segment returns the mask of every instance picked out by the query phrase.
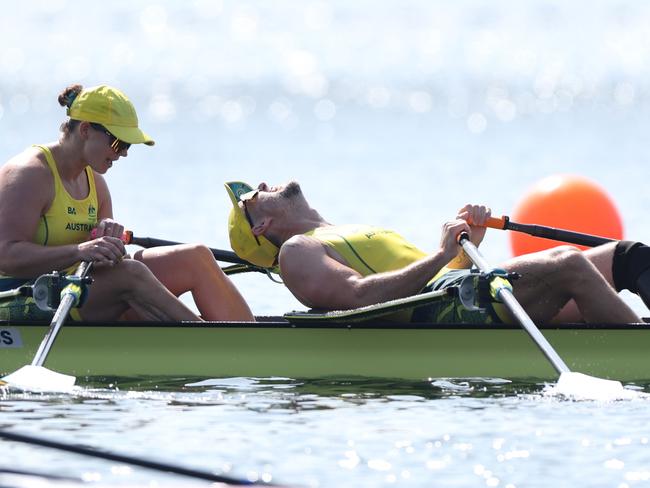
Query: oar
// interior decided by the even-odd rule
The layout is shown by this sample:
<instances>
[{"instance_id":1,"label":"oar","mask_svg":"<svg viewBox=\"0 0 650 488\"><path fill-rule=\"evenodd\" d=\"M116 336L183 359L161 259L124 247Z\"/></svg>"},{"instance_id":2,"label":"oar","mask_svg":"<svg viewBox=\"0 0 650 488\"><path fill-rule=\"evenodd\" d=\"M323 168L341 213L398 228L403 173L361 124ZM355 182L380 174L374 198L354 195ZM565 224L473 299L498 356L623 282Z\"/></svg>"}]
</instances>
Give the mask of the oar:
<instances>
[{"instance_id":1,"label":"oar","mask_svg":"<svg viewBox=\"0 0 650 488\"><path fill-rule=\"evenodd\" d=\"M492 228L504 230L510 230L525 233L533 236L580 245L591 247L595 247L606 243L616 241L614 239L561 229L546 226L529 224L523 224L511 221L508 216L503 216L499 218L493 217L488 219L486 226Z\"/></svg>"},{"instance_id":2,"label":"oar","mask_svg":"<svg viewBox=\"0 0 650 488\"><path fill-rule=\"evenodd\" d=\"M572 372L555 350L541 333L535 324L516 299L507 281L497 277L491 284L491 288L495 293L495 298L503 303L511 313L517 322L522 326L549 361L560 376L557 385L558 391L566 395L586 399L600 399L604 398L611 399L630 398L631 392L624 389L621 383L617 381L598 378L579 373ZM463 232L459 236L458 241L475 266L484 273L491 273L494 269L486 261L476 246L471 242L467 233Z\"/></svg>"},{"instance_id":3,"label":"oar","mask_svg":"<svg viewBox=\"0 0 650 488\"><path fill-rule=\"evenodd\" d=\"M225 274L230 275L248 272L260 272L268 275L273 281L278 281L270 275L270 270L255 265L237 256L234 252L212 248L209 248L213 255L217 261L233 263L235 264L221 268ZM147 248L166 246L179 245L184 243L148 237L137 237L133 235L132 231L125 231L122 240L127 244L132 244Z\"/></svg>"},{"instance_id":4,"label":"oar","mask_svg":"<svg viewBox=\"0 0 650 488\"><path fill-rule=\"evenodd\" d=\"M50 328L40 345L31 364L25 366L1 379L3 383L26 390L57 391L69 390L74 384L77 379L73 376L67 375L55 372L43 367L45 361L61 327L66 320L72 307L76 304L80 297L81 287L75 283L70 283L61 291L62 298L50 324ZM81 280L86 278L92 266L92 262L81 262L78 267L74 276Z\"/></svg>"},{"instance_id":5,"label":"oar","mask_svg":"<svg viewBox=\"0 0 650 488\"><path fill-rule=\"evenodd\" d=\"M255 265L237 256L235 252L211 248L209 248L213 255L217 261L233 263L235 265L222 268L225 274L235 274L253 271L269 274L269 270ZM148 237L138 237L134 236L132 231L128 230L123 233L121 239L126 244L130 244L137 245L144 248L148 248L179 245L184 244L180 242L161 239ZM96 229L92 229L91 238L96 238Z\"/></svg>"},{"instance_id":6,"label":"oar","mask_svg":"<svg viewBox=\"0 0 650 488\"><path fill-rule=\"evenodd\" d=\"M135 237L131 231L126 231L123 237L124 242L127 244L132 244L147 248L176 245L183 244L180 242L172 241L148 237ZM216 260L225 262L255 266L238 257L234 252L212 248L209 248Z\"/></svg>"},{"instance_id":7,"label":"oar","mask_svg":"<svg viewBox=\"0 0 650 488\"><path fill-rule=\"evenodd\" d=\"M176 474L197 479L233 485L254 485L277 486L270 483L262 482L257 482L220 475L172 464L145 459L133 456L104 451L100 451L82 446L55 441L39 437L0 430L0 438L74 453L78 454L142 467L154 470Z\"/></svg>"}]
</instances>

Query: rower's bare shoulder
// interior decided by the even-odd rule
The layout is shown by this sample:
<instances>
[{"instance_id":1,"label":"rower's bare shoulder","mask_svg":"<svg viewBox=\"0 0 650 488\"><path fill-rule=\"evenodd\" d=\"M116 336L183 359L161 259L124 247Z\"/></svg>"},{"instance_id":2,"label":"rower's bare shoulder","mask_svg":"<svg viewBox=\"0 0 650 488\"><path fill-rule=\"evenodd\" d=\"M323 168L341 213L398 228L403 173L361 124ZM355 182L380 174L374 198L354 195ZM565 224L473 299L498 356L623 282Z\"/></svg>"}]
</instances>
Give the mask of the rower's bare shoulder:
<instances>
[{"instance_id":1,"label":"rower's bare shoulder","mask_svg":"<svg viewBox=\"0 0 650 488\"><path fill-rule=\"evenodd\" d=\"M280 250L280 257L303 256L316 253L324 253L325 251L320 241L311 237L303 235L295 235L283 243Z\"/></svg>"},{"instance_id":2,"label":"rower's bare shoulder","mask_svg":"<svg viewBox=\"0 0 650 488\"><path fill-rule=\"evenodd\" d=\"M29 201L39 206L47 206L53 197L54 185L53 186L54 177L41 152L33 147L28 149L10 159L0 169L0 199L3 205L9 205L14 211L18 201L24 206L26 195L29 195Z\"/></svg>"},{"instance_id":3,"label":"rower's bare shoulder","mask_svg":"<svg viewBox=\"0 0 650 488\"><path fill-rule=\"evenodd\" d=\"M0 177L3 181L7 178L11 181L26 179L41 179L45 181L51 181L52 177L52 173L42 152L36 148L30 147L8 160L0 169Z\"/></svg>"},{"instance_id":4,"label":"rower's bare shoulder","mask_svg":"<svg viewBox=\"0 0 650 488\"><path fill-rule=\"evenodd\" d=\"M280 249L278 259L283 276L296 274L301 276L307 267L313 266L325 252L320 242L313 238L303 235L296 235L284 242Z\"/></svg>"}]
</instances>

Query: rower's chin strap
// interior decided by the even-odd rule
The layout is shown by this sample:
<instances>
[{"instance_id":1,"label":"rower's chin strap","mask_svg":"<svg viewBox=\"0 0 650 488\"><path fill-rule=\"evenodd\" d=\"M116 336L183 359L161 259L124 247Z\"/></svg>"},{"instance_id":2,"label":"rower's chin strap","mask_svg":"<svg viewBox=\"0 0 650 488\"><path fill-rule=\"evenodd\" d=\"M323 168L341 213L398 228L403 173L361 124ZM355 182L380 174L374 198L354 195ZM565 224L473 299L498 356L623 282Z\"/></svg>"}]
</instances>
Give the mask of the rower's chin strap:
<instances>
[{"instance_id":1,"label":"rower's chin strap","mask_svg":"<svg viewBox=\"0 0 650 488\"><path fill-rule=\"evenodd\" d=\"M268 278L275 283L280 284L284 284L283 280L279 277L280 275L273 270L268 268L264 270Z\"/></svg>"}]
</instances>

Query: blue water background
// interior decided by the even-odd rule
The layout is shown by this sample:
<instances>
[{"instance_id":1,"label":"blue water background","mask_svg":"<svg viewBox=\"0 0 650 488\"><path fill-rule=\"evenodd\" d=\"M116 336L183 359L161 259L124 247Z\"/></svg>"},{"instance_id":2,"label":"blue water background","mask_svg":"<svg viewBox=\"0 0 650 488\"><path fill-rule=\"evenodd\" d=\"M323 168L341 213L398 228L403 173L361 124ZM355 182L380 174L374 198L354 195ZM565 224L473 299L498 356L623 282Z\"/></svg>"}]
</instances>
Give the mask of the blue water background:
<instances>
[{"instance_id":1,"label":"blue water background","mask_svg":"<svg viewBox=\"0 0 650 488\"><path fill-rule=\"evenodd\" d=\"M65 113L55 100L65 85L110 83L123 89L136 104L142 127L156 139L155 147L135 147L107 173L116 218L137 234L228 248L226 226L229 204L222 185L226 180L281 182L297 178L313 206L332 223L365 222L397 229L423 249L436 249L441 224L467 202L486 203L498 214L510 214L532 184L551 174L582 174L602 186L617 204L628 238L650 241L648 183L648 131L650 64L650 4L633 1L365 1L128 1L94 2L46 0L18 2L0 14L0 160L6 160L29 145L54 140ZM0 406L9 425L56 435L73 431L72 439L143 453L152 444L163 446L160 454L213 469L227 464L240 474L267 469L282 480L308 486L432 486L436 479L461 486L637 486L650 479L646 432L638 429L648 421L646 404L564 405L488 388L486 398L477 395L482 386L457 396L454 382L445 396L431 398L429 384L403 396L399 386L366 396L353 384L344 392L285 395L268 386L252 397L244 378L211 407L214 393L192 390L180 401L175 393L139 400L106 391L104 400L8 397ZM257 275L234 278L256 314L277 314L302 307L281 287ZM86 465L70 457L0 443L0 450L18 463L34 456L49 465L62 461L73 473ZM510 257L507 233L490 231L482 248L489 261L497 263ZM635 296L625 297L642 315L648 312ZM206 448L205 425L219 445ZM502 445L512 454L497 460ZM317 407L312 413L304 406L313 400Z\"/></svg>"}]
</instances>

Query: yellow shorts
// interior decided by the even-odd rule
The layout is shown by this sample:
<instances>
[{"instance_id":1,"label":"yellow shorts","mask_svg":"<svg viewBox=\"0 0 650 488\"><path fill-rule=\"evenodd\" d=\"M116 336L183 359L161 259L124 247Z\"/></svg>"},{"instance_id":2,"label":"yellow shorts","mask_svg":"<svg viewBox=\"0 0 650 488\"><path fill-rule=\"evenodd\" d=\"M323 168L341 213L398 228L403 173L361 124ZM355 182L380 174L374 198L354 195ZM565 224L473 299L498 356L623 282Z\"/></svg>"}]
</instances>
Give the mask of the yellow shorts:
<instances>
[{"instance_id":1,"label":"yellow shorts","mask_svg":"<svg viewBox=\"0 0 650 488\"><path fill-rule=\"evenodd\" d=\"M461 302L457 296L446 296L432 303L414 309L410 322L482 324L509 323L509 317L503 304L495 302L488 303L484 310L468 310ZM459 285L464 278L472 272L468 269L459 269L443 268L444 273L439 273L429 285L423 289L422 293Z\"/></svg>"}]
</instances>

